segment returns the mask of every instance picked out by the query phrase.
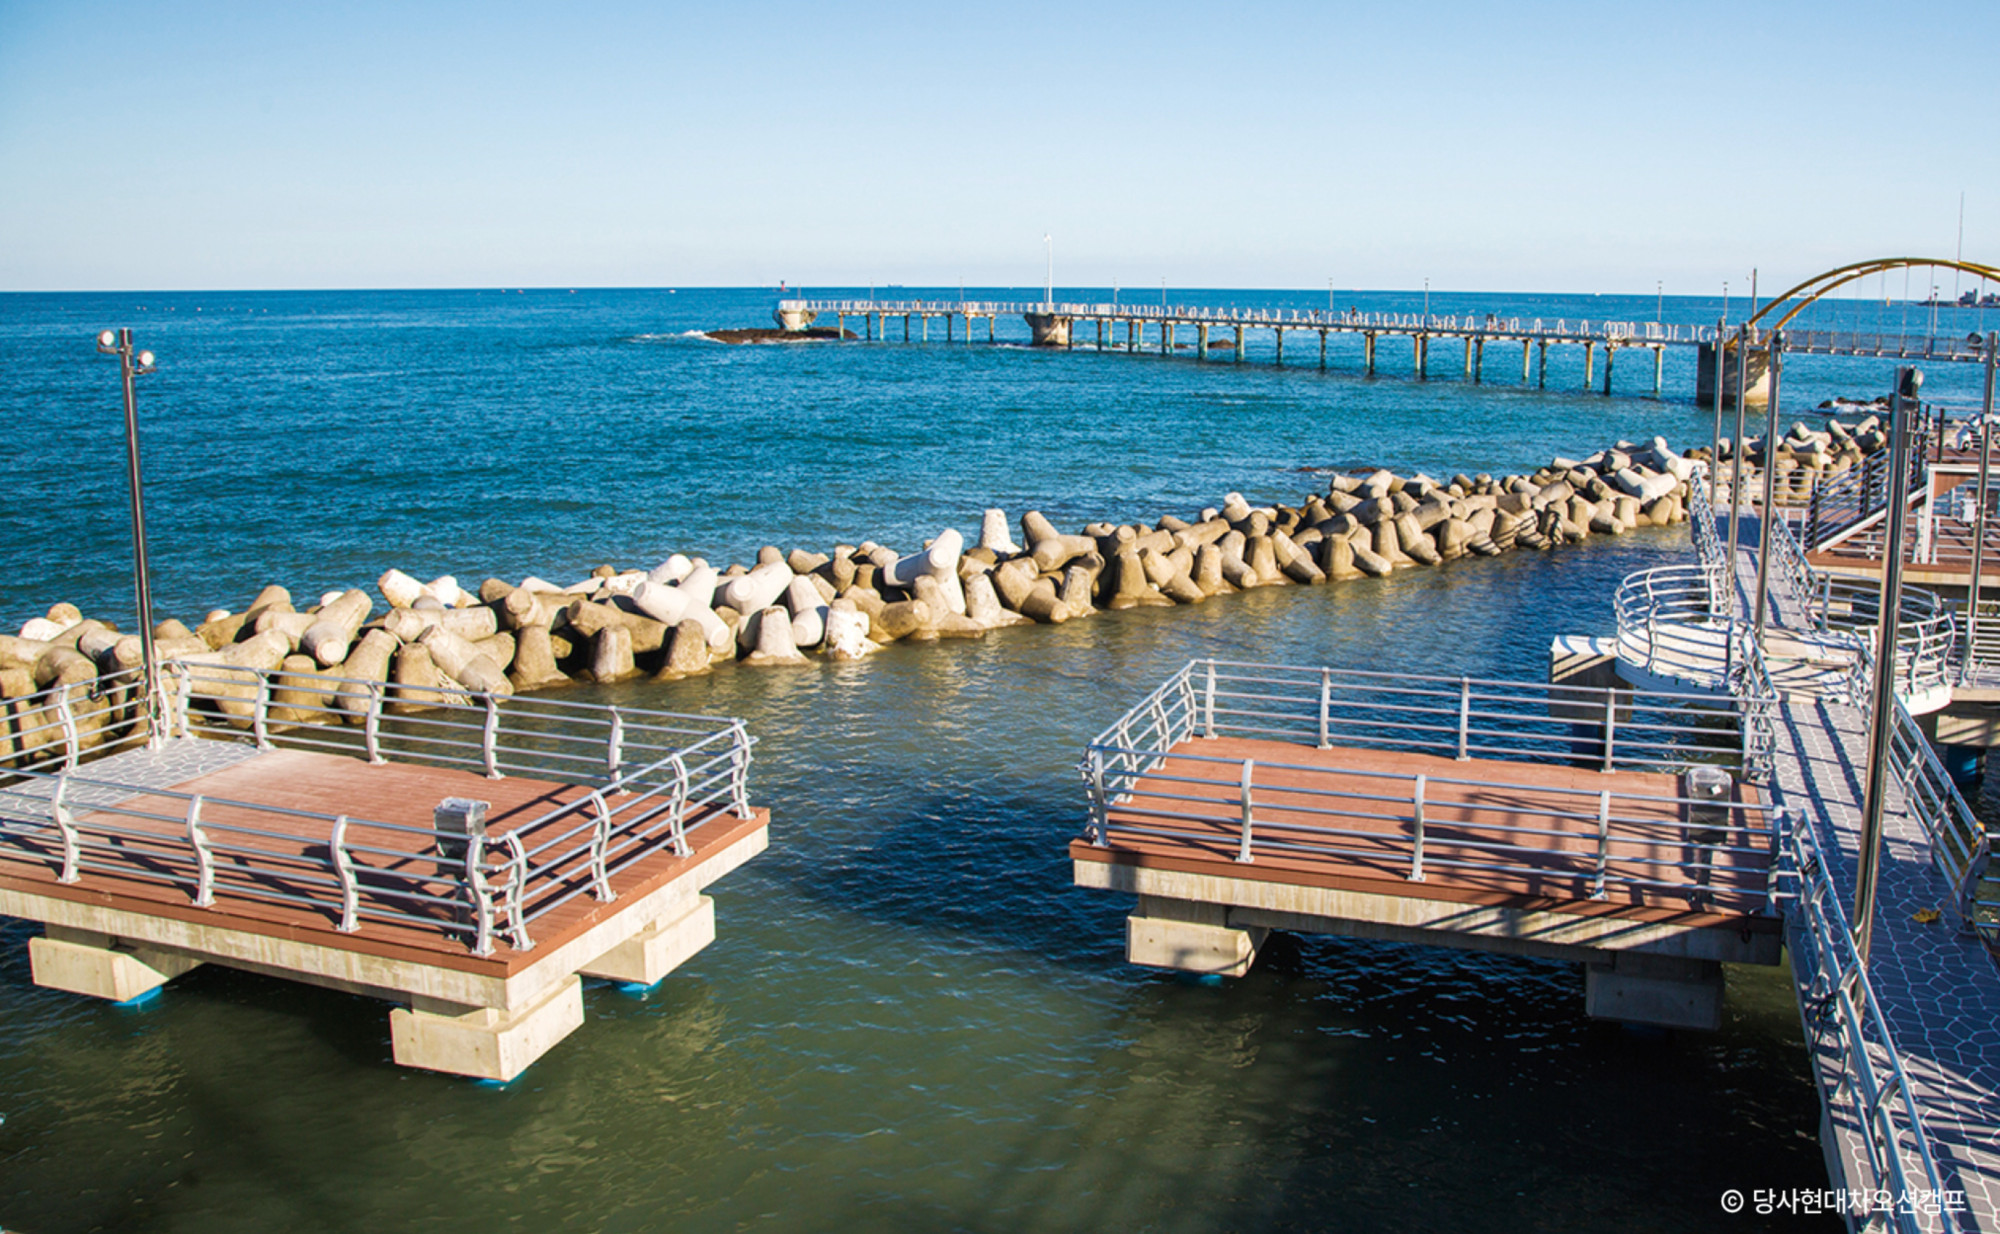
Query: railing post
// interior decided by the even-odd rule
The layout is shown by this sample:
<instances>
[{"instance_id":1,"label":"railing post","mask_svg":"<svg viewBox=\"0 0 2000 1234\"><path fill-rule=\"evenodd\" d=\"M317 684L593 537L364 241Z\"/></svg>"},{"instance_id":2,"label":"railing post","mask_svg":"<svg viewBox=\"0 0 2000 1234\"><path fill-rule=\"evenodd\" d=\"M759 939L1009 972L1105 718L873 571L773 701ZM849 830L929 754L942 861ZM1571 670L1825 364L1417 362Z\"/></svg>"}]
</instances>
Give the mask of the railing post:
<instances>
[{"instance_id":1,"label":"railing post","mask_svg":"<svg viewBox=\"0 0 2000 1234\"><path fill-rule=\"evenodd\" d=\"M1617 692L1616 688L1606 688L1606 709L1604 731L1604 743L1603 770L1607 772L1613 770L1616 732L1616 714Z\"/></svg>"},{"instance_id":2,"label":"railing post","mask_svg":"<svg viewBox=\"0 0 2000 1234\"><path fill-rule=\"evenodd\" d=\"M1091 812L1090 843L1099 848L1108 847L1108 799L1105 782L1105 769L1103 751L1099 746L1091 745L1086 754L1087 776Z\"/></svg>"},{"instance_id":3,"label":"railing post","mask_svg":"<svg viewBox=\"0 0 2000 1234\"><path fill-rule=\"evenodd\" d=\"M364 747L368 763L372 765L380 765L386 762L380 751L380 725L386 688L381 682L370 682L368 686L368 701L364 721Z\"/></svg>"},{"instance_id":4,"label":"railing post","mask_svg":"<svg viewBox=\"0 0 2000 1234\"><path fill-rule=\"evenodd\" d=\"M482 748L485 774L490 780L503 778L497 762L497 746L500 723L499 698L489 691L484 697L485 713L482 735Z\"/></svg>"},{"instance_id":5,"label":"railing post","mask_svg":"<svg viewBox=\"0 0 2000 1234\"><path fill-rule=\"evenodd\" d=\"M1595 877L1591 899L1596 900L1607 899L1606 884L1607 875L1611 793L1609 789L1600 791L1598 819L1598 842Z\"/></svg>"},{"instance_id":6,"label":"railing post","mask_svg":"<svg viewBox=\"0 0 2000 1234\"><path fill-rule=\"evenodd\" d=\"M623 715L614 707L610 709L609 729L607 737L606 757L607 775L608 781L615 783L618 778L623 756Z\"/></svg>"},{"instance_id":7,"label":"railing post","mask_svg":"<svg viewBox=\"0 0 2000 1234\"><path fill-rule=\"evenodd\" d=\"M1469 759L1470 686L1468 675L1461 675L1457 759L1461 761Z\"/></svg>"},{"instance_id":8,"label":"railing post","mask_svg":"<svg viewBox=\"0 0 2000 1234\"><path fill-rule=\"evenodd\" d=\"M353 859L345 846L345 834L349 821L347 815L340 815L336 819L329 838L329 848L342 897L342 917L337 929L344 933L353 933L359 930L358 911L359 885Z\"/></svg>"},{"instance_id":9,"label":"railing post","mask_svg":"<svg viewBox=\"0 0 2000 1234\"><path fill-rule=\"evenodd\" d=\"M253 735L256 748L261 751L268 751L273 748L268 735L268 717L271 688L270 674L259 671L255 673L257 684L256 696L253 705Z\"/></svg>"},{"instance_id":10,"label":"railing post","mask_svg":"<svg viewBox=\"0 0 2000 1234\"><path fill-rule=\"evenodd\" d=\"M493 908L491 893L484 872L486 836L475 833L467 837L463 866L464 890L470 899L474 926L473 954L481 956L491 955L494 950L492 938Z\"/></svg>"},{"instance_id":11,"label":"railing post","mask_svg":"<svg viewBox=\"0 0 2000 1234\"><path fill-rule=\"evenodd\" d=\"M518 832L509 832L503 838L511 853L507 890L508 904L508 928L511 944L518 951L529 951L535 946L527 930L525 902L528 860L524 844Z\"/></svg>"},{"instance_id":12,"label":"railing post","mask_svg":"<svg viewBox=\"0 0 2000 1234\"><path fill-rule=\"evenodd\" d=\"M63 866L58 882L72 885L80 879L80 835L65 799L70 774L66 771L57 775L51 806L53 820L61 835L63 848Z\"/></svg>"},{"instance_id":13,"label":"railing post","mask_svg":"<svg viewBox=\"0 0 2000 1234\"><path fill-rule=\"evenodd\" d=\"M739 721L732 725L731 768L731 785L735 813L739 818L748 819L753 816L748 798L747 775L751 760L751 749L746 725ZM683 767L681 779L686 780L686 774Z\"/></svg>"},{"instance_id":14,"label":"railing post","mask_svg":"<svg viewBox=\"0 0 2000 1234\"><path fill-rule=\"evenodd\" d=\"M668 760L675 773L674 789L670 804L670 833L672 837L674 850L677 856L687 857L692 855L692 847L686 837L685 825L686 811L691 789L690 778L683 757L677 752ZM738 816L744 818L750 817L747 804L738 803Z\"/></svg>"},{"instance_id":15,"label":"railing post","mask_svg":"<svg viewBox=\"0 0 2000 1234\"><path fill-rule=\"evenodd\" d=\"M1252 788L1254 760L1245 759L1242 765L1240 784L1240 818L1241 832L1237 862L1248 863L1253 861L1252 847L1253 839L1253 813Z\"/></svg>"},{"instance_id":16,"label":"railing post","mask_svg":"<svg viewBox=\"0 0 2000 1234\"><path fill-rule=\"evenodd\" d=\"M1322 668L1318 701L1318 748L1325 749L1330 748L1330 668Z\"/></svg>"},{"instance_id":17,"label":"railing post","mask_svg":"<svg viewBox=\"0 0 2000 1234\"><path fill-rule=\"evenodd\" d=\"M1204 738L1213 739L1215 735L1216 677L1215 661L1211 659L1206 663L1206 675L1203 732Z\"/></svg>"},{"instance_id":18,"label":"railing post","mask_svg":"<svg viewBox=\"0 0 2000 1234\"><path fill-rule=\"evenodd\" d=\"M197 862L197 887L194 902L197 907L211 907L214 902L214 863L213 854L201 823L202 796L198 794L189 798L185 818L186 833Z\"/></svg>"},{"instance_id":19,"label":"railing post","mask_svg":"<svg viewBox=\"0 0 2000 1234\"><path fill-rule=\"evenodd\" d=\"M592 895L601 902L611 902L617 898L609 883L607 856L611 837L612 819L610 810L601 790L593 790L589 798L595 813L595 820L589 854Z\"/></svg>"},{"instance_id":20,"label":"railing post","mask_svg":"<svg viewBox=\"0 0 2000 1234\"><path fill-rule=\"evenodd\" d=\"M70 695L76 683L66 683L57 688L56 695L57 714L65 746L64 767L65 771L74 771L78 766L80 754L80 736Z\"/></svg>"},{"instance_id":21,"label":"railing post","mask_svg":"<svg viewBox=\"0 0 2000 1234\"><path fill-rule=\"evenodd\" d=\"M1415 777L1413 796L1413 824L1414 828L1411 872L1409 876L1409 881L1426 881L1423 867L1425 836L1425 801L1427 776L1420 774Z\"/></svg>"}]
</instances>

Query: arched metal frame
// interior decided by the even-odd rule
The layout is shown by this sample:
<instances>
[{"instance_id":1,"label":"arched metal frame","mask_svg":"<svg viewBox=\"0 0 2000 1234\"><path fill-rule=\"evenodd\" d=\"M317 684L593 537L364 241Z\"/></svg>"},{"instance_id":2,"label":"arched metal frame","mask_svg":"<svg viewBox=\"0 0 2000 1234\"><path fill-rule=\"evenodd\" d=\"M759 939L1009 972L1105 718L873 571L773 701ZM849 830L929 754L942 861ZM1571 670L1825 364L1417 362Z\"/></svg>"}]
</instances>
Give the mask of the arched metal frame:
<instances>
[{"instance_id":1,"label":"arched metal frame","mask_svg":"<svg viewBox=\"0 0 2000 1234\"><path fill-rule=\"evenodd\" d=\"M1984 279L2000 281L2000 268L1975 262L1940 258L1895 257L1868 260L1837 268L1815 276L1780 294L1746 320L1743 326L1768 331L1781 330L1809 305L1831 291L1872 275L1894 269L1924 266L1946 268L1977 275ZM1760 326L1760 319L1803 294L1803 298L1780 318L1767 326Z\"/></svg>"}]
</instances>

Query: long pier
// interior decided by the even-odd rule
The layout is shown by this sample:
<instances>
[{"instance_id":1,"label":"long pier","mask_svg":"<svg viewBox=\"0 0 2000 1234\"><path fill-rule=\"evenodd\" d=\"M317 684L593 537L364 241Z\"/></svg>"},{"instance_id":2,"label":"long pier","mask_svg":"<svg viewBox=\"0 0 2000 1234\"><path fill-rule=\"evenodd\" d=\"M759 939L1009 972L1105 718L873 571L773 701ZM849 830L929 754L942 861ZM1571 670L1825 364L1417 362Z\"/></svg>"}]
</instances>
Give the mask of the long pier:
<instances>
[{"instance_id":1,"label":"long pier","mask_svg":"<svg viewBox=\"0 0 2000 1234\"><path fill-rule=\"evenodd\" d=\"M930 342L934 322L942 326L944 343L971 342L982 320L987 343L1000 343L998 320L1016 316L1025 321L1032 346L1169 355L1187 351L1203 362L1218 351L1242 363L1251 331L1270 331L1277 365L1285 365L1287 334L1317 338L1317 366L1327 368L1329 338L1350 335L1361 339L1363 372L1372 377L1388 359L1379 352L1385 339L1409 359L1412 374L1421 381L1433 375L1433 347L1457 352L1464 380L1486 381L1489 348L1508 356L1520 348L1520 382L1546 389L1550 347L1582 349L1582 387L1611 394L1614 364L1621 351L1650 351L1653 395L1662 393L1667 348L1698 348L1703 376L1712 371L1718 327L1647 322L1507 316L1496 314L1440 315L1305 309L1067 302L1014 302L959 300L789 299L779 302L772 316L786 330L802 330L823 317L832 317L844 338L850 319L859 319L864 341L888 341L900 320L900 342ZM1977 337L1789 329L1778 333L1780 349L1788 353L1973 363L1985 360L1985 341ZM1755 328L1721 330L1724 349L1766 346L1771 333Z\"/></svg>"}]
</instances>

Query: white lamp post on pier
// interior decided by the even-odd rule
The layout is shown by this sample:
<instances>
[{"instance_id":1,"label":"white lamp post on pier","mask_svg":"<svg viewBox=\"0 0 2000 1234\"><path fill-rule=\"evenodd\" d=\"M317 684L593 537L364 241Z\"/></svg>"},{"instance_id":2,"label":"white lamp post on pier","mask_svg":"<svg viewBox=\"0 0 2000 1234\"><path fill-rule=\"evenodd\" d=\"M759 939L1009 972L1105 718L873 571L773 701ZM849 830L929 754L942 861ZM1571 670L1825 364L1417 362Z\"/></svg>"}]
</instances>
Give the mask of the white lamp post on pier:
<instances>
[{"instance_id":1,"label":"white lamp post on pier","mask_svg":"<svg viewBox=\"0 0 2000 1234\"><path fill-rule=\"evenodd\" d=\"M118 356L120 362L127 455L138 628L141 644L149 744L160 740L160 725L164 712L160 704L160 687L155 645L143 505L143 494L136 409L135 377L155 372L155 357L151 351L134 351L130 328L102 331L97 339L99 353Z\"/></svg>"}]
</instances>

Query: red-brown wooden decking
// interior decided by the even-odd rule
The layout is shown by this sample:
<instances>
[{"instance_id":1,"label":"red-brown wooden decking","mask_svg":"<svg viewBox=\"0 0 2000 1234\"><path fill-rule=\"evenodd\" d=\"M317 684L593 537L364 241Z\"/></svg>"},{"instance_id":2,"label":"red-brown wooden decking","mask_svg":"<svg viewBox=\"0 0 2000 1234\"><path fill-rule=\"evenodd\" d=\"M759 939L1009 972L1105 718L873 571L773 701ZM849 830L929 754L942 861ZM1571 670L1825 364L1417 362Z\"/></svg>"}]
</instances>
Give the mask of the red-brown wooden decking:
<instances>
[{"instance_id":1,"label":"red-brown wooden decking","mask_svg":"<svg viewBox=\"0 0 2000 1234\"><path fill-rule=\"evenodd\" d=\"M1140 780L1136 789L1199 796L1202 802L1172 802L1141 796L1110 809L1110 846L1071 841L1072 859L1481 905L1708 925L1751 922L1775 929L1763 906L1769 853L1718 853L1707 887L1713 902L1694 908L1688 894L1701 890L1691 869L1637 866L1639 859L1692 860L1683 804L1613 798L1614 829L1609 849L1607 899L1591 899L1598 849L1596 813L1601 790L1673 799L1687 795L1678 775L1477 759L1464 761L1422 754L1355 748L1326 749L1255 739L1199 738L1175 745L1166 760ZM1332 776L1299 767L1426 776L1424 881L1411 881L1410 783ZM1253 760L1254 835L1260 842L1252 863L1238 863L1240 798L1233 768L1180 756ZM1296 792L1306 787L1401 797L1393 801L1327 801ZM1286 823L1347 829L1362 834L1323 838L1283 830ZM1169 828L1189 833L1179 838L1133 835L1121 826ZM1620 873L1673 884L1647 891L1618 883ZM1461 860L1505 863L1519 868L1502 871L1469 870L1449 864ZM1260 841L1281 838L1322 850L1271 852ZM1497 839L1523 846L1497 857L1473 844ZM1531 837L1502 831L1508 825L1562 830L1563 834ZM1231 782L1207 785L1167 783L1168 775L1190 775ZM1306 804L1351 812L1338 820L1299 812ZM1762 812L1732 815L1731 825L1765 826ZM1545 818L1549 810L1589 816L1558 824ZM1755 789L1739 785L1736 801L1755 804ZM1172 811L1173 820L1140 816L1139 811ZM1501 788L1451 784L1450 780L1482 780ZM1589 796L1553 792L1563 788L1584 790ZM1733 846L1753 842L1732 834Z\"/></svg>"},{"instance_id":2,"label":"red-brown wooden decking","mask_svg":"<svg viewBox=\"0 0 2000 1234\"><path fill-rule=\"evenodd\" d=\"M0 851L0 886L35 894L495 976L511 976L550 951L768 824L768 810L755 809L747 820L719 808L700 813L690 807L687 825L693 855L682 859L663 846L635 861L610 880L618 899L602 903L586 891L534 920L530 928L534 948L517 952L498 929L492 956L473 956L462 933L364 917L357 933L340 933L337 893L322 890L327 909L232 896L227 881L218 881L214 906L197 908L182 886L89 869L74 885L57 882L60 861L37 861L10 851ZM527 825L555 806L589 796L585 788L518 777L490 780L472 772L409 764L370 765L363 760L319 752L279 750L168 787L177 792L430 829L436 803L451 796L490 801L489 837L524 827L521 840L531 848L546 831L576 826L576 814L538 829ZM216 831L215 840L255 844L275 854L325 854L329 824L227 806L209 800L201 813L206 825L238 824L286 834L285 840ZM347 832L347 844L412 850L412 836L354 822ZM79 805L76 819L87 829L92 819L184 838L185 828L95 812ZM118 804L174 817L186 809L183 801L140 793ZM273 859L260 875L276 881L299 866ZM378 868L397 869L397 859L378 855L357 856ZM435 863L413 857L406 862L413 872L430 873Z\"/></svg>"}]
</instances>

